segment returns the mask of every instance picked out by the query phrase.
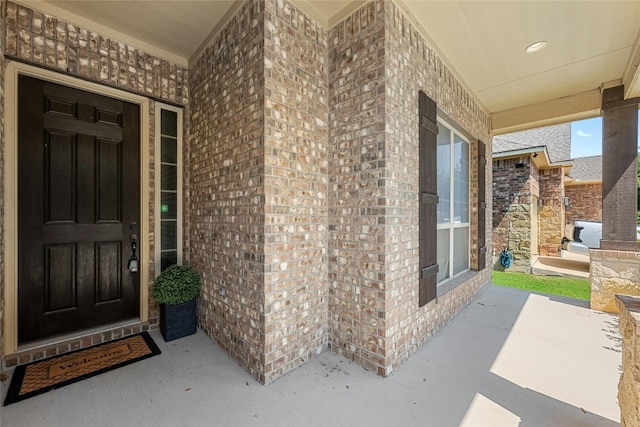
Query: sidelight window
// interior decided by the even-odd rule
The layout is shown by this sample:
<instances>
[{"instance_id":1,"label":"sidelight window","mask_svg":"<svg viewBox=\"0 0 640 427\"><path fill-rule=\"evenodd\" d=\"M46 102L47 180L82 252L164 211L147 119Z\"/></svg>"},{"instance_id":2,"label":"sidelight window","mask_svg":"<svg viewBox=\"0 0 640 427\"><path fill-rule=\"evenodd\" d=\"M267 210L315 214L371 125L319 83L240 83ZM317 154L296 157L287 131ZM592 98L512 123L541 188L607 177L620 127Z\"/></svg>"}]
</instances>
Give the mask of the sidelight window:
<instances>
[{"instance_id":1,"label":"sidelight window","mask_svg":"<svg viewBox=\"0 0 640 427\"><path fill-rule=\"evenodd\" d=\"M182 263L182 122L182 109L175 107L156 103L155 115L156 119L155 139L156 179L156 234L155 257L156 275L171 265Z\"/></svg>"}]
</instances>

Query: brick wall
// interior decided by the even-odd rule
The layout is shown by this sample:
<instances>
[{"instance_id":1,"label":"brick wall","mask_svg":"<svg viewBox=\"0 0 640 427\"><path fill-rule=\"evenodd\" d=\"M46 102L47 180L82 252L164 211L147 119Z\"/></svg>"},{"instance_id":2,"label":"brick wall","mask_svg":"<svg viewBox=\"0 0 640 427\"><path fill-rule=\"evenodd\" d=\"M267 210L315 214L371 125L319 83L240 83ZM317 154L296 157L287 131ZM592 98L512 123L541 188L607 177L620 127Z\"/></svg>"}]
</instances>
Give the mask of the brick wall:
<instances>
[{"instance_id":1,"label":"brick wall","mask_svg":"<svg viewBox=\"0 0 640 427\"><path fill-rule=\"evenodd\" d=\"M472 138L470 160L477 156L476 138L486 142L487 153L491 153L490 126L489 118L458 81L395 3L386 1L385 6L385 54L386 58L385 95L386 132L385 141L386 164L385 187L385 280L386 302L385 311L387 346L385 350L386 362L383 374L389 375L432 334L445 324L470 302L490 283L491 270L485 267L480 273L470 272L439 288L437 299L422 307L418 307L417 300L419 271L418 256L418 168L411 165L408 159L418 159L418 119L417 110L419 89L425 91L450 120L464 129ZM477 195L471 194L470 201L471 237L478 233L473 220L476 214ZM471 161L470 176L477 176L477 162ZM487 208L485 229L489 232L491 211ZM491 165L487 161L485 174L491 180ZM487 247L491 247L491 235L487 232L486 241ZM488 201L491 197L491 186L486 184ZM399 224L395 224L398 216L403 221Z\"/></svg>"},{"instance_id":2,"label":"brick wall","mask_svg":"<svg viewBox=\"0 0 640 427\"><path fill-rule=\"evenodd\" d=\"M190 217L191 263L202 275L202 289L199 310L200 327L255 377L264 381L264 355L265 331L265 147L264 143L265 99L264 2L247 2L193 63L190 72L190 160L189 169L191 190Z\"/></svg>"},{"instance_id":3,"label":"brick wall","mask_svg":"<svg viewBox=\"0 0 640 427\"><path fill-rule=\"evenodd\" d=\"M6 55L31 63L110 86L161 99L180 104L188 104L188 90L187 85L188 73L186 68L143 51L135 47L113 39L83 27L12 2L7 2Z\"/></svg>"},{"instance_id":4,"label":"brick wall","mask_svg":"<svg viewBox=\"0 0 640 427\"><path fill-rule=\"evenodd\" d=\"M435 99L439 107L472 135L487 142L490 150L488 119L395 4L375 0L332 29L329 39L331 68L330 79L331 113L330 156L330 278L330 324L335 351L382 375L388 375L396 368L434 332L477 295L489 281L490 269L479 274L470 273L451 285L451 291L443 295L441 288L439 300L419 309L417 301L418 285L418 94L421 89Z\"/></svg>"},{"instance_id":5,"label":"brick wall","mask_svg":"<svg viewBox=\"0 0 640 427\"><path fill-rule=\"evenodd\" d=\"M539 243L541 248L544 246L551 250L560 246L562 238L564 234L565 218L565 212L563 200L565 194L564 183L564 174L562 168L549 168L540 171L540 191L539 224Z\"/></svg>"},{"instance_id":6,"label":"brick wall","mask_svg":"<svg viewBox=\"0 0 640 427\"><path fill-rule=\"evenodd\" d=\"M329 83L331 112L330 116L331 132L329 142L329 232L330 331L333 350L377 372L379 366L384 366L385 330L385 207L383 181L385 177L385 108L384 101L385 77L384 10L381 1L368 4L334 27L329 34L329 54L330 68ZM402 209L398 206L398 221L402 220Z\"/></svg>"},{"instance_id":7,"label":"brick wall","mask_svg":"<svg viewBox=\"0 0 640 427\"><path fill-rule=\"evenodd\" d=\"M264 324L265 334L264 381L269 382L325 350L328 344L328 315L327 190L328 86L327 35L320 25L312 21L288 1L265 1L265 27L264 50L265 58L264 163L265 212L264 261L265 301Z\"/></svg>"},{"instance_id":8,"label":"brick wall","mask_svg":"<svg viewBox=\"0 0 640 427\"><path fill-rule=\"evenodd\" d=\"M267 1L246 4L191 67L191 169L192 201L191 209L192 261L203 274L203 301L200 312L200 325L261 382L270 382L328 347L327 163L328 107L326 32L287 1ZM224 298L218 291L225 288Z\"/></svg>"},{"instance_id":9,"label":"brick wall","mask_svg":"<svg viewBox=\"0 0 640 427\"><path fill-rule=\"evenodd\" d=\"M490 270L459 279L461 284L428 308L418 309L417 165L410 162L417 157L417 91L441 73L439 84L450 85L456 96L442 92L436 99L454 119L488 142L488 120L444 68L426 71L421 84L412 83L415 72L429 64L429 51L415 31L404 34L400 28L409 24L392 2L375 1L364 6L326 34L287 0L261 2L262 10L246 4L191 68L191 103L192 261L205 272L200 324L235 358L262 382L269 382L331 345L334 350L381 375L388 375L433 332L471 300L489 281ZM410 50L412 69L406 70L390 56L386 52ZM393 103L386 104L385 89L394 90ZM393 47L389 34L394 34L398 48ZM218 294L220 288L227 290L224 298ZM405 90L414 100L405 99Z\"/></svg>"},{"instance_id":10,"label":"brick wall","mask_svg":"<svg viewBox=\"0 0 640 427\"><path fill-rule=\"evenodd\" d=\"M510 269L518 271L527 271L531 268L532 247L532 222L537 220L533 211L534 196L538 196L538 169L532 162L530 156L507 159L497 159L492 162L493 178L493 221L492 219L494 257L497 257L500 251L507 247L513 256L512 264Z\"/></svg>"},{"instance_id":11,"label":"brick wall","mask_svg":"<svg viewBox=\"0 0 640 427\"><path fill-rule=\"evenodd\" d=\"M571 185L565 186L565 196L569 198L570 202L570 207L565 210L566 221L577 220L602 221L602 184L585 184L583 185Z\"/></svg>"}]
</instances>

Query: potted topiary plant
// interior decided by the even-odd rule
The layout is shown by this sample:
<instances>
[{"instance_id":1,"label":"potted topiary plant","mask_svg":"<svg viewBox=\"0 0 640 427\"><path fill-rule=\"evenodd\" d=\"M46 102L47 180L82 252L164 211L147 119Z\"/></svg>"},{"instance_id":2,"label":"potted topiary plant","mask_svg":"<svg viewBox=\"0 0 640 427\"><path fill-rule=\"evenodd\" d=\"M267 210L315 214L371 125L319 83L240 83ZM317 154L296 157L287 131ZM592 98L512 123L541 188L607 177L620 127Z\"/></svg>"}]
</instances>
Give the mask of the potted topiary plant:
<instances>
[{"instance_id":1,"label":"potted topiary plant","mask_svg":"<svg viewBox=\"0 0 640 427\"><path fill-rule=\"evenodd\" d=\"M167 268L155 279L152 294L153 298L160 304L160 329L165 341L170 341L196 333L197 327L196 310L201 281L197 272L189 266L175 264Z\"/></svg>"}]
</instances>

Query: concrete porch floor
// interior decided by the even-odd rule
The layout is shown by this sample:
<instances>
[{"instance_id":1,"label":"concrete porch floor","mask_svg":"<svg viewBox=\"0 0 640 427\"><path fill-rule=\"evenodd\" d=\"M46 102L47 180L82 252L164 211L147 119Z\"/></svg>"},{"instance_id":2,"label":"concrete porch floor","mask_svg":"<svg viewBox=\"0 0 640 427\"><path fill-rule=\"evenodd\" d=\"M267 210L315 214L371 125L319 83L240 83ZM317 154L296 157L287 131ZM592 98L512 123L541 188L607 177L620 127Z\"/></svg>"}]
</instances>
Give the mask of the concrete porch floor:
<instances>
[{"instance_id":1,"label":"concrete porch floor","mask_svg":"<svg viewBox=\"0 0 640 427\"><path fill-rule=\"evenodd\" d=\"M382 378L331 352L326 352L268 386L260 385L202 333L165 344L157 330L151 333L162 351L160 355L0 409L0 423L3 427L60 426L467 426L618 426L617 384L620 372L621 350L616 316L591 310L576 300L538 295L518 290L492 286L424 345L390 377ZM2 386L3 401L9 383L8 379Z\"/></svg>"}]
</instances>

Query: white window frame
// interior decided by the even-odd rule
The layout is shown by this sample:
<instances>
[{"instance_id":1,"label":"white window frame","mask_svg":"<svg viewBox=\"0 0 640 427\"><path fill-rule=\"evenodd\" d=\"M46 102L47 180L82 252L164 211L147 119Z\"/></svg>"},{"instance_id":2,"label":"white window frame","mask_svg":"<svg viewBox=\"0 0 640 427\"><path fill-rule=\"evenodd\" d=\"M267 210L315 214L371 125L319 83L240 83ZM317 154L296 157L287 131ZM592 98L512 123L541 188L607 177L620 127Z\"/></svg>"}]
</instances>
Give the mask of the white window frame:
<instances>
[{"instance_id":1,"label":"white window frame","mask_svg":"<svg viewBox=\"0 0 640 427\"><path fill-rule=\"evenodd\" d=\"M178 107L156 102L155 107L155 207L154 211L155 215L155 258L155 276L159 275L161 271L162 249L162 241L161 226L162 222L167 220L162 220L161 206L162 202L161 179L162 164L173 165L172 163L163 163L161 156L162 143L161 126L162 110L171 111L177 113L176 169L177 180L176 185L176 228L177 264L182 264L183 256L183 160L182 156L183 150L183 109Z\"/></svg>"},{"instance_id":2,"label":"white window frame","mask_svg":"<svg viewBox=\"0 0 640 427\"><path fill-rule=\"evenodd\" d=\"M454 190L455 184L453 179L449 179L450 191L449 215L450 221L447 223L437 224L437 230L441 230L446 229L450 230L449 237L449 250L448 277L437 283L438 288L439 287L470 270L471 229L470 225L471 209L471 144L470 140L439 116L437 120L439 124L449 129L450 133L450 141L449 145L450 149L450 163L449 168L450 174L453 174L455 165L453 153L454 141L455 136L465 141L468 145L468 190L467 198L469 205L467 222L462 223L457 223L453 222L455 205L454 201L455 197ZM453 231L457 228L468 228L468 239L467 246L469 253L467 259L467 267L453 276L453 260L455 255L454 236Z\"/></svg>"}]
</instances>

